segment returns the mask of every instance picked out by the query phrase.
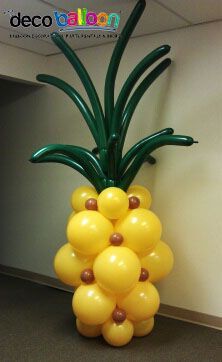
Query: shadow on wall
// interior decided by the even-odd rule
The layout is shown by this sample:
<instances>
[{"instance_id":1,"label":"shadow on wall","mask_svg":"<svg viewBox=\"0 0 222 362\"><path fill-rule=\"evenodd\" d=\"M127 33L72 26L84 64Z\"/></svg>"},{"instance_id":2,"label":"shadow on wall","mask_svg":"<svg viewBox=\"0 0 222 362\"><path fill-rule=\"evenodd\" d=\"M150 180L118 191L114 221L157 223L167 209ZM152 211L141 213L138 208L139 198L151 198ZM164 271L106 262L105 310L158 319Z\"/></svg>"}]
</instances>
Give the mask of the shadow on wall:
<instances>
[{"instance_id":1,"label":"shadow on wall","mask_svg":"<svg viewBox=\"0 0 222 362\"><path fill-rule=\"evenodd\" d=\"M19 82L21 81L10 80L2 78L0 78L0 106L3 106L12 103L17 100L26 96L33 92L37 91L42 85L36 85L25 83Z\"/></svg>"}]
</instances>

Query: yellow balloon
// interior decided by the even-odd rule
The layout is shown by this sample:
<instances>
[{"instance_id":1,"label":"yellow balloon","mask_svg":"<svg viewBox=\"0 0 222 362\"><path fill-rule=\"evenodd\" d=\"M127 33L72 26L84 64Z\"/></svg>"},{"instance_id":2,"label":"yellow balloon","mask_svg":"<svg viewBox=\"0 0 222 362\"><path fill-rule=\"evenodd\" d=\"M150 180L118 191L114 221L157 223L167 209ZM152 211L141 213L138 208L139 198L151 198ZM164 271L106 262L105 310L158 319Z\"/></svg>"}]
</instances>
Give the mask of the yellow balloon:
<instances>
[{"instance_id":1,"label":"yellow balloon","mask_svg":"<svg viewBox=\"0 0 222 362\"><path fill-rule=\"evenodd\" d=\"M140 185L133 185L128 188L127 193L128 197L135 196L140 199L140 207L142 208L149 209L151 205L152 199L151 195L148 189Z\"/></svg>"},{"instance_id":2,"label":"yellow balloon","mask_svg":"<svg viewBox=\"0 0 222 362\"><path fill-rule=\"evenodd\" d=\"M110 219L117 219L124 215L127 211L129 206L129 202L127 194L121 189L116 187L111 187L104 189L99 195L97 202L98 202L98 211L106 217Z\"/></svg>"},{"instance_id":3,"label":"yellow balloon","mask_svg":"<svg viewBox=\"0 0 222 362\"><path fill-rule=\"evenodd\" d=\"M80 253L86 255L94 255L99 253L109 245L109 238L113 231L113 224L97 211L81 211L72 217L67 226L67 238L75 250Z\"/></svg>"},{"instance_id":4,"label":"yellow balloon","mask_svg":"<svg viewBox=\"0 0 222 362\"><path fill-rule=\"evenodd\" d=\"M57 253L54 260L54 268L57 275L60 280L66 284L73 286L79 286L81 283L80 275L83 270L87 268L92 268L93 263L93 259L88 257L77 255L74 251L71 245L67 243L60 248Z\"/></svg>"},{"instance_id":5,"label":"yellow balloon","mask_svg":"<svg viewBox=\"0 0 222 362\"><path fill-rule=\"evenodd\" d=\"M99 337L97 336L101 335L101 325L88 325L82 322L77 318L76 321L76 325L78 332L82 335L86 337L92 338L93 337Z\"/></svg>"},{"instance_id":6,"label":"yellow balloon","mask_svg":"<svg viewBox=\"0 0 222 362\"><path fill-rule=\"evenodd\" d=\"M130 211L122 218L117 221L115 225L115 232L121 233L125 241L120 245L125 246L130 248L137 253L147 253L152 250L160 239L162 228L161 224L157 216L152 212L148 210L142 208L138 208Z\"/></svg>"},{"instance_id":7,"label":"yellow balloon","mask_svg":"<svg viewBox=\"0 0 222 362\"><path fill-rule=\"evenodd\" d=\"M73 194L72 192L71 200L71 204L74 210L77 212L85 210L85 202L90 198L98 199L98 194L95 189L91 186L81 186L74 190Z\"/></svg>"},{"instance_id":8,"label":"yellow balloon","mask_svg":"<svg viewBox=\"0 0 222 362\"><path fill-rule=\"evenodd\" d=\"M82 322L88 325L97 325L102 324L109 319L113 311L116 306L116 299L114 296L110 295L104 291L96 284L91 284L89 285L82 285L76 289L74 296L72 304L74 312L77 318Z\"/></svg>"},{"instance_id":9,"label":"yellow balloon","mask_svg":"<svg viewBox=\"0 0 222 362\"><path fill-rule=\"evenodd\" d=\"M154 282L156 282L160 280L169 274L173 267L174 259L172 251L168 245L164 242L163 241L159 241L154 249L153 249L151 253L141 258L141 263L142 267L148 270L149 274L149 281L153 283Z\"/></svg>"},{"instance_id":10,"label":"yellow balloon","mask_svg":"<svg viewBox=\"0 0 222 362\"><path fill-rule=\"evenodd\" d=\"M94 273L96 280L99 285L106 290L112 293L124 293L128 291L133 288L136 284L138 282L141 270L141 266L140 261L138 257L133 251L128 248L119 246L110 246L97 256L94 263L93 268Z\"/></svg>"},{"instance_id":11,"label":"yellow balloon","mask_svg":"<svg viewBox=\"0 0 222 362\"><path fill-rule=\"evenodd\" d=\"M111 319L110 318L102 327L102 334L104 338L110 345L119 347L125 345L130 342L133 336L133 325L130 321L126 319L123 323L119 324L120 323L116 323Z\"/></svg>"},{"instance_id":12,"label":"yellow balloon","mask_svg":"<svg viewBox=\"0 0 222 362\"><path fill-rule=\"evenodd\" d=\"M126 311L128 318L133 321L140 321L148 319L155 315L158 310L160 302L159 295L157 289L149 282L138 282L134 289L127 294L119 297L117 301L117 305L121 308Z\"/></svg>"},{"instance_id":13,"label":"yellow balloon","mask_svg":"<svg viewBox=\"0 0 222 362\"><path fill-rule=\"evenodd\" d=\"M152 330L154 326L154 317L150 318L149 319L137 322L133 322L134 330L134 336L138 337L142 337L148 335Z\"/></svg>"}]
</instances>

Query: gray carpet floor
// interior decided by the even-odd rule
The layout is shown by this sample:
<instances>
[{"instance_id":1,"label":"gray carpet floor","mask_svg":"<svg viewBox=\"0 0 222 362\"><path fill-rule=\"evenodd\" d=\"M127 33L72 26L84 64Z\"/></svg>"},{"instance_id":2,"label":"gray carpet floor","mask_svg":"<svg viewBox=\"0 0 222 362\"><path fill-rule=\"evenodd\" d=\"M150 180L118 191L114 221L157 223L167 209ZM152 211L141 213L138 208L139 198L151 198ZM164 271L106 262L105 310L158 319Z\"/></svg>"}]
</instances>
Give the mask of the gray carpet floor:
<instances>
[{"instance_id":1,"label":"gray carpet floor","mask_svg":"<svg viewBox=\"0 0 222 362\"><path fill-rule=\"evenodd\" d=\"M212 329L164 317L157 316L155 328L149 336L142 338L134 338L131 343L121 348L112 347L106 344L102 338L88 339L82 337L76 332L74 319L71 307L72 294L70 293L43 286L27 281L3 275L0 275L0 362L44 362L71 361L86 362L115 361L140 362L147 361L152 362L167 361L171 362L180 361L222 362L222 332Z\"/></svg>"}]
</instances>

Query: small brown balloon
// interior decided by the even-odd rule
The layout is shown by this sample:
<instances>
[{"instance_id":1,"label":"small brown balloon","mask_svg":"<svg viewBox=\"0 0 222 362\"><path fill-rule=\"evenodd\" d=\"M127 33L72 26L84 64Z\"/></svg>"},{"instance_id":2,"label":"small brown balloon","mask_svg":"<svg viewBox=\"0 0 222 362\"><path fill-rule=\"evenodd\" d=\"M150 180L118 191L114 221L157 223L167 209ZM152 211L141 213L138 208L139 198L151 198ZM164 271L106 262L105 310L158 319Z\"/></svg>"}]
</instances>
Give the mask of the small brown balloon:
<instances>
[{"instance_id":1,"label":"small brown balloon","mask_svg":"<svg viewBox=\"0 0 222 362\"><path fill-rule=\"evenodd\" d=\"M113 317L114 322L119 323L123 323L125 321L126 317L126 313L123 309L117 308L116 307L112 314L112 319Z\"/></svg>"},{"instance_id":2,"label":"small brown balloon","mask_svg":"<svg viewBox=\"0 0 222 362\"><path fill-rule=\"evenodd\" d=\"M129 196L129 208L131 209L135 209L139 207L140 206L140 202L139 198L135 196L131 196L130 198Z\"/></svg>"},{"instance_id":3,"label":"small brown balloon","mask_svg":"<svg viewBox=\"0 0 222 362\"><path fill-rule=\"evenodd\" d=\"M92 210L96 211L98 207L97 206L97 200L93 198L88 199L85 203L85 205L86 209L91 210Z\"/></svg>"},{"instance_id":4,"label":"small brown balloon","mask_svg":"<svg viewBox=\"0 0 222 362\"><path fill-rule=\"evenodd\" d=\"M139 281L143 281L142 282L147 280L149 278L149 274L147 270L148 269L142 268L141 267L141 272L140 276Z\"/></svg>"},{"instance_id":5,"label":"small brown balloon","mask_svg":"<svg viewBox=\"0 0 222 362\"><path fill-rule=\"evenodd\" d=\"M95 278L94 279L94 274L92 269L88 268L86 269L85 269L81 272L81 276L80 277L83 282L87 284L89 284L93 282Z\"/></svg>"},{"instance_id":6,"label":"small brown balloon","mask_svg":"<svg viewBox=\"0 0 222 362\"><path fill-rule=\"evenodd\" d=\"M119 246L123 241L123 237L122 234L118 233L113 233L112 235L111 233L110 239L110 243L115 246Z\"/></svg>"}]
</instances>

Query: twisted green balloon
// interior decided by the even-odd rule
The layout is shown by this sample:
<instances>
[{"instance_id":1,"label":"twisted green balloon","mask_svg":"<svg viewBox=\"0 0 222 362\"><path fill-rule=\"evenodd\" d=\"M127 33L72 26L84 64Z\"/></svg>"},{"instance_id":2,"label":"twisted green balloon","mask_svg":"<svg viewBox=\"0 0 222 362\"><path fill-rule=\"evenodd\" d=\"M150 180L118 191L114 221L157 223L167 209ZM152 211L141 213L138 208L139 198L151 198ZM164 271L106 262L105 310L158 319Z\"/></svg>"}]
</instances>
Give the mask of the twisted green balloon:
<instances>
[{"instance_id":1,"label":"twisted green balloon","mask_svg":"<svg viewBox=\"0 0 222 362\"><path fill-rule=\"evenodd\" d=\"M133 180L138 172L144 161L147 156L148 155L156 149L166 145L190 146L195 142L192 137L187 136L173 135L162 135L160 136L152 139L147 141L147 142L137 155L128 169L127 169L119 183L119 187L123 189L123 190L127 190Z\"/></svg>"},{"instance_id":2,"label":"twisted green balloon","mask_svg":"<svg viewBox=\"0 0 222 362\"><path fill-rule=\"evenodd\" d=\"M120 165L120 167L119 172L121 177L125 171L128 167L131 162L141 149L142 150L143 150L145 145L153 139L154 139L162 135L173 134L174 132L175 131L171 128L167 128L155 133L149 136L148 136L141 140L132 147L125 155L122 159Z\"/></svg>"},{"instance_id":3,"label":"twisted green balloon","mask_svg":"<svg viewBox=\"0 0 222 362\"><path fill-rule=\"evenodd\" d=\"M89 128L90 131L97 145L98 143L99 145L99 136L98 131L95 124L95 119L92 113L86 103L78 92L66 82L56 77L44 74L39 74L36 78L40 81L44 83L47 83L53 85L57 88L60 89L68 95L76 105L80 111Z\"/></svg>"},{"instance_id":4,"label":"twisted green balloon","mask_svg":"<svg viewBox=\"0 0 222 362\"><path fill-rule=\"evenodd\" d=\"M112 118L112 132L114 133L118 131L119 120L122 118L122 114L124 110L127 100L136 83L146 70L158 60L165 55L170 51L170 46L164 45L154 50L150 53L136 66L127 79L124 84L121 90L116 102L115 107ZM121 122L120 125L121 127Z\"/></svg>"},{"instance_id":5,"label":"twisted green balloon","mask_svg":"<svg viewBox=\"0 0 222 362\"><path fill-rule=\"evenodd\" d=\"M130 99L123 113L120 134L120 148L122 149L123 147L128 128L134 112L139 102L146 91L159 75L162 74L165 69L171 64L171 61L168 57L167 59L163 60L151 73L147 75L137 88Z\"/></svg>"},{"instance_id":6,"label":"twisted green balloon","mask_svg":"<svg viewBox=\"0 0 222 362\"><path fill-rule=\"evenodd\" d=\"M112 55L107 72L105 83L104 97L105 101L105 114L106 126L108 130L110 130L112 117L114 106L114 96L115 82L120 62L125 49L130 37L138 22L145 8L146 4L145 0L139 0L136 5L126 23L119 38L112 54Z\"/></svg>"},{"instance_id":7,"label":"twisted green balloon","mask_svg":"<svg viewBox=\"0 0 222 362\"><path fill-rule=\"evenodd\" d=\"M72 65L74 69L78 75L85 89L90 101L94 114L97 126L100 132L101 143L101 147L106 147L106 137L104 123L104 117L103 112L99 98L95 88L91 79L86 69L78 57L68 44L64 40L58 33L55 32L50 36L53 41L63 53L68 60Z\"/></svg>"}]
</instances>

